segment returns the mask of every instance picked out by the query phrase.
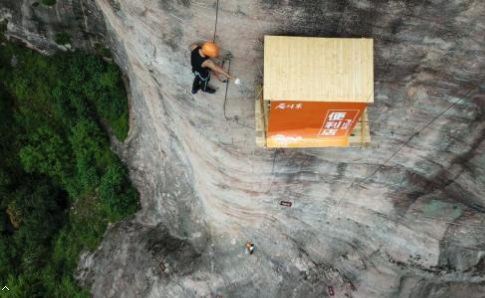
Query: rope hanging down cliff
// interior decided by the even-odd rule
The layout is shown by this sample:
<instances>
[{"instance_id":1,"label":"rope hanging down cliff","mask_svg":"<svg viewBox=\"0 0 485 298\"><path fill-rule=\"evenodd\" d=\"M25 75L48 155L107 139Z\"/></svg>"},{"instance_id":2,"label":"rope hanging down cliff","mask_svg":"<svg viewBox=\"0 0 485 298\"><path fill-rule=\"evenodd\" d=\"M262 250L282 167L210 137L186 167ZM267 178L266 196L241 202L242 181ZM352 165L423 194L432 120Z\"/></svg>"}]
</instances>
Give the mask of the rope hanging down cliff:
<instances>
[{"instance_id":1,"label":"rope hanging down cliff","mask_svg":"<svg viewBox=\"0 0 485 298\"><path fill-rule=\"evenodd\" d=\"M212 42L216 43L215 42L217 30L218 17L219 5L219 0L216 0L216 8L215 6L216 11L214 27L213 37Z\"/></svg>"},{"instance_id":2,"label":"rope hanging down cliff","mask_svg":"<svg viewBox=\"0 0 485 298\"><path fill-rule=\"evenodd\" d=\"M218 23L219 1L220 0L216 0L215 7L216 12L215 14L215 18L213 36L212 42L216 44L217 27ZM227 96L228 94L229 78L226 83L225 90L223 109L224 115L225 120L235 120L237 123L237 117L232 118L227 116L226 112ZM224 57L222 63L223 68L226 61L227 61L228 65L227 73L230 73L230 67L232 56L229 52ZM240 83L240 79L236 78L235 82L238 86Z\"/></svg>"}]
</instances>

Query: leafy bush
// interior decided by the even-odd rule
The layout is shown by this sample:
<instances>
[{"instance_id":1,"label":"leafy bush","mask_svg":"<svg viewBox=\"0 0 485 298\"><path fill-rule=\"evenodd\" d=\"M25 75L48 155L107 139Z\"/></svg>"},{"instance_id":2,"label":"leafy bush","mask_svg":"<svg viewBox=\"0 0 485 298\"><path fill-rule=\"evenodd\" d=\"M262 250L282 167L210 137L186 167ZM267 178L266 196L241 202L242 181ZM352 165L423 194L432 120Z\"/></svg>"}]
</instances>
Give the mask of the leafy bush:
<instances>
[{"instance_id":1,"label":"leafy bush","mask_svg":"<svg viewBox=\"0 0 485 298\"><path fill-rule=\"evenodd\" d=\"M63 45L67 44L71 42L71 38L69 34L65 32L59 32L61 33L57 33L55 37L55 42L58 44Z\"/></svg>"},{"instance_id":2,"label":"leafy bush","mask_svg":"<svg viewBox=\"0 0 485 298\"><path fill-rule=\"evenodd\" d=\"M41 3L47 6L51 6L55 5L57 1L55 0L41 0Z\"/></svg>"},{"instance_id":3,"label":"leafy bush","mask_svg":"<svg viewBox=\"0 0 485 298\"><path fill-rule=\"evenodd\" d=\"M80 53L73 53L44 57L29 50L10 45L0 46L0 142L0 230L0 280L7 281L10 297L89 297L89 292L79 289L73 275L81 252L96 248L109 222L122 219L139 209L137 192L130 184L125 167L110 150L108 133L100 123L105 123L118 139L123 140L128 132L128 107L119 70L113 65L105 64L100 58ZM12 64L13 56L17 62Z\"/></svg>"},{"instance_id":4,"label":"leafy bush","mask_svg":"<svg viewBox=\"0 0 485 298\"><path fill-rule=\"evenodd\" d=\"M66 143L61 136L48 127L41 127L34 132L29 138L28 144L19 151L20 159L25 171L29 173L38 172L36 173L44 174L61 181L63 177L67 175L67 165L69 165L69 150Z\"/></svg>"},{"instance_id":5,"label":"leafy bush","mask_svg":"<svg viewBox=\"0 0 485 298\"><path fill-rule=\"evenodd\" d=\"M101 201L104 205L109 215L110 219L117 220L133 213L138 208L137 203L137 197L132 188L127 188L128 183L126 171L121 164L114 162L109 165L105 175L102 177L99 189L99 193Z\"/></svg>"}]
</instances>

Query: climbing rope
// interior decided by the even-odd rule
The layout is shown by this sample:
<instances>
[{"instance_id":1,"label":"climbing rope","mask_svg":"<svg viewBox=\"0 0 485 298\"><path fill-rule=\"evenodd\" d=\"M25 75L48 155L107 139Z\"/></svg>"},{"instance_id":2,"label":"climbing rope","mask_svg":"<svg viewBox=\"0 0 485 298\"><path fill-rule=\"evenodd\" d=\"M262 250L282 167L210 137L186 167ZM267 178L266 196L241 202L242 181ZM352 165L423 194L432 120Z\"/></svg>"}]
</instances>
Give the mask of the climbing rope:
<instances>
[{"instance_id":1,"label":"climbing rope","mask_svg":"<svg viewBox=\"0 0 485 298\"><path fill-rule=\"evenodd\" d=\"M274 173L276 161L277 155L279 151L279 148L276 148L274 151L272 165L271 175L271 179L269 189L264 193L271 193L272 186L274 181L275 173Z\"/></svg>"},{"instance_id":2,"label":"climbing rope","mask_svg":"<svg viewBox=\"0 0 485 298\"><path fill-rule=\"evenodd\" d=\"M215 42L217 29L218 19L219 4L219 0L216 0L216 13L215 17L214 30L212 42Z\"/></svg>"},{"instance_id":3,"label":"climbing rope","mask_svg":"<svg viewBox=\"0 0 485 298\"><path fill-rule=\"evenodd\" d=\"M419 136L421 132L427 128L438 119L451 109L462 100L459 96L456 100L451 103L448 107L443 110L437 115L430 120L430 121L417 131L411 135L408 139L401 144L394 153L374 170L371 174L360 180L357 184L361 184L371 178L391 161L403 148L409 144L414 137ZM469 96L476 88L471 88L462 96L465 97ZM356 183L354 181L352 184Z\"/></svg>"},{"instance_id":4,"label":"climbing rope","mask_svg":"<svg viewBox=\"0 0 485 298\"><path fill-rule=\"evenodd\" d=\"M215 42L216 37L218 20L219 4L219 0L216 0L216 4L215 6L216 12L214 26L214 30L212 42ZM223 107L225 121L230 119L226 114L226 108L228 89L229 84L229 80L228 78L226 84L225 89L224 102ZM230 57L225 59L224 59L222 63L223 68L226 61L228 62L228 66L227 73L231 72L230 71L230 61L231 63Z\"/></svg>"},{"instance_id":5,"label":"climbing rope","mask_svg":"<svg viewBox=\"0 0 485 298\"><path fill-rule=\"evenodd\" d=\"M228 90L229 83L229 79L228 78L226 84L225 88L225 92L223 108L224 116L225 119L227 120L231 119L226 115L226 106ZM230 64L231 60L228 60L228 66L227 73L231 72L230 71Z\"/></svg>"},{"instance_id":6,"label":"climbing rope","mask_svg":"<svg viewBox=\"0 0 485 298\"><path fill-rule=\"evenodd\" d=\"M252 128L252 127L239 123L238 120L237 116L235 117L228 117L226 113L227 98L228 92L229 83L229 79L227 79L225 90L223 109L224 113L224 117L226 121L228 120L232 120L236 122L239 126L248 128ZM216 37L217 33L218 18L219 8L219 0L216 0L215 6L216 12L214 26L214 30L212 42L215 42ZM227 60L228 66L227 72L230 73L230 64L232 56L229 52L224 58L222 64L223 68L225 63Z\"/></svg>"}]
</instances>

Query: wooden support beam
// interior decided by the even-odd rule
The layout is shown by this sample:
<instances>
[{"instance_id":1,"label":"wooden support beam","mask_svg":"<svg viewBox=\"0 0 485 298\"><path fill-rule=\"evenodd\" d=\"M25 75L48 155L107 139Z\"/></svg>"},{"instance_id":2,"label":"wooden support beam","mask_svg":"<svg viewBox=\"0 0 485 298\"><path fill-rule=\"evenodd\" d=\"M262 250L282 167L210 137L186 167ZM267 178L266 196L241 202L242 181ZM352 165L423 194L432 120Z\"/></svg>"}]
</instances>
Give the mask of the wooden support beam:
<instances>
[{"instance_id":1,"label":"wooden support beam","mask_svg":"<svg viewBox=\"0 0 485 298\"><path fill-rule=\"evenodd\" d=\"M257 146L262 147L266 147L266 125L267 121L265 119L264 108L263 109L264 102L263 97L262 86L260 85L256 87L255 108L255 118L256 124L255 122L256 134L256 142Z\"/></svg>"},{"instance_id":2,"label":"wooden support beam","mask_svg":"<svg viewBox=\"0 0 485 298\"><path fill-rule=\"evenodd\" d=\"M367 109L362 113L362 115L360 119L357 123L349 138L349 146L352 147L359 147L364 148L369 146L371 141L370 130Z\"/></svg>"}]
</instances>

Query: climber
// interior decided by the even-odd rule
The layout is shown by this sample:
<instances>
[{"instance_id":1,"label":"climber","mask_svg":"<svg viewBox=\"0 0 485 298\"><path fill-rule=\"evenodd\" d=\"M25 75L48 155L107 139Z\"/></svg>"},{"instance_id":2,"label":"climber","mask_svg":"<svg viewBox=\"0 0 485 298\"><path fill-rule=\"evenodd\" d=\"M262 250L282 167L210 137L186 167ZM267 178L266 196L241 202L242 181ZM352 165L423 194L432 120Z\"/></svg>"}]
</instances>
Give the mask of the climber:
<instances>
[{"instance_id":1,"label":"climber","mask_svg":"<svg viewBox=\"0 0 485 298\"><path fill-rule=\"evenodd\" d=\"M233 79L233 77L224 71L225 70L210 59L219 57L219 48L214 42L206 42L202 45L193 44L191 47L191 60L192 70L195 76L192 87L192 94L196 94L201 88L203 92L214 93L217 91L208 85L210 78L210 73L212 73L222 82L227 82L227 79ZM226 77L225 80L222 76Z\"/></svg>"},{"instance_id":2,"label":"climber","mask_svg":"<svg viewBox=\"0 0 485 298\"><path fill-rule=\"evenodd\" d=\"M251 255L253 254L254 250L254 245L251 241L247 241L245 245L246 251L248 253Z\"/></svg>"}]
</instances>

